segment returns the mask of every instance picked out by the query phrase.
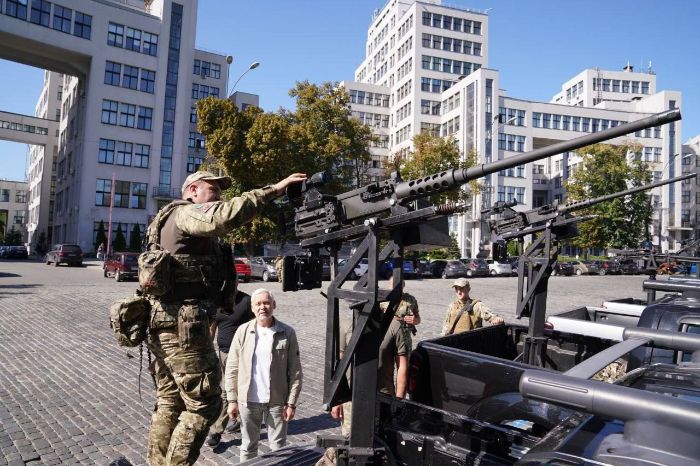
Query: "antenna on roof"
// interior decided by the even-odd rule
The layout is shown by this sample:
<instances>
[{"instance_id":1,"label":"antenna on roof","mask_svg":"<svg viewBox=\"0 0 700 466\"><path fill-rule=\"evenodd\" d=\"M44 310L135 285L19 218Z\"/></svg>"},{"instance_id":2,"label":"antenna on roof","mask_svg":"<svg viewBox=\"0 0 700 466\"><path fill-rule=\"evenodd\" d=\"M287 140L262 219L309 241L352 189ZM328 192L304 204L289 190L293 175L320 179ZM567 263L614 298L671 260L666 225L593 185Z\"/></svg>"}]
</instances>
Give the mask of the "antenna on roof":
<instances>
[{"instance_id":1,"label":"antenna on roof","mask_svg":"<svg viewBox=\"0 0 700 466\"><path fill-rule=\"evenodd\" d=\"M647 70L648 74L655 74L655 73L652 68L652 61L650 60L648 64L648 68Z\"/></svg>"}]
</instances>

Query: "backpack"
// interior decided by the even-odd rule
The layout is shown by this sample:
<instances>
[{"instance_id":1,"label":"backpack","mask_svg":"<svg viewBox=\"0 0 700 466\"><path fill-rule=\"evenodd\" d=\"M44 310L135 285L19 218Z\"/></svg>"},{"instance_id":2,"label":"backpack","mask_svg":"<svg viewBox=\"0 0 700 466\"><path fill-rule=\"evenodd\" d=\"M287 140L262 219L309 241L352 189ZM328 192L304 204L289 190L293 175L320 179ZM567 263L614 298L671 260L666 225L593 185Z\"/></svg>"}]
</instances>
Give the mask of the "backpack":
<instances>
[{"instance_id":1,"label":"backpack","mask_svg":"<svg viewBox=\"0 0 700 466\"><path fill-rule=\"evenodd\" d=\"M117 301L112 304L110 308L110 326L113 330L119 346L132 347L137 346L143 342L147 335L150 305L146 298L135 294L134 296Z\"/></svg>"},{"instance_id":2,"label":"backpack","mask_svg":"<svg viewBox=\"0 0 700 466\"><path fill-rule=\"evenodd\" d=\"M138 258L139 275L139 284L144 295L149 295L159 297L168 294L171 290L172 285L171 262L172 258L170 252L164 249L160 245L160 231L164 223L175 208L181 205L189 204L189 202L180 200L172 202L161 209L148 227L145 240L146 244L146 249Z\"/></svg>"}]
</instances>

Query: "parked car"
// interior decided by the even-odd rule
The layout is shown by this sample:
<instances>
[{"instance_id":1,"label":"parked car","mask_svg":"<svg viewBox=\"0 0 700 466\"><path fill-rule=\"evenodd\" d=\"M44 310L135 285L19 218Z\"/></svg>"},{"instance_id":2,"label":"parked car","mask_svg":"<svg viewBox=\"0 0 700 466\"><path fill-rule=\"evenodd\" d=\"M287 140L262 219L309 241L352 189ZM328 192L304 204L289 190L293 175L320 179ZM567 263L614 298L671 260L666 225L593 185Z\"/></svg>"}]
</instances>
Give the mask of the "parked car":
<instances>
[{"instance_id":1,"label":"parked car","mask_svg":"<svg viewBox=\"0 0 700 466\"><path fill-rule=\"evenodd\" d=\"M556 262L553 267L552 276L557 275L570 276L574 274L574 268L572 262Z\"/></svg>"},{"instance_id":2,"label":"parked car","mask_svg":"<svg viewBox=\"0 0 700 466\"><path fill-rule=\"evenodd\" d=\"M632 259L626 259L618 262L619 270L621 274L628 274L635 275L640 273L640 269L636 261Z\"/></svg>"},{"instance_id":3,"label":"parked car","mask_svg":"<svg viewBox=\"0 0 700 466\"><path fill-rule=\"evenodd\" d=\"M353 272L355 278L359 278L367 272L368 268L368 258L363 258L358 264L355 268ZM379 278L383 278L388 279L392 275L393 271L393 264L391 264L389 260L382 265L379 271Z\"/></svg>"},{"instance_id":4,"label":"parked car","mask_svg":"<svg viewBox=\"0 0 700 466\"><path fill-rule=\"evenodd\" d=\"M3 252L1 257L8 259L28 259L28 254L27 250L25 246L6 246Z\"/></svg>"},{"instance_id":5,"label":"parked car","mask_svg":"<svg viewBox=\"0 0 700 466\"><path fill-rule=\"evenodd\" d=\"M403 275L404 279L415 278L416 272L412 260L403 259ZM393 274L393 269L396 265L396 258L387 261L391 267L391 271Z\"/></svg>"},{"instance_id":6,"label":"parked car","mask_svg":"<svg viewBox=\"0 0 700 466\"><path fill-rule=\"evenodd\" d=\"M492 259L487 259L486 261L488 265L489 269L489 273L491 276L506 275L511 275L513 270L511 264L507 262L499 262Z\"/></svg>"},{"instance_id":7,"label":"parked car","mask_svg":"<svg viewBox=\"0 0 700 466\"><path fill-rule=\"evenodd\" d=\"M600 275L619 274L620 272L619 264L614 261L595 261L598 266L598 274Z\"/></svg>"},{"instance_id":8,"label":"parked car","mask_svg":"<svg viewBox=\"0 0 700 466\"><path fill-rule=\"evenodd\" d=\"M596 274L600 271L597 263L593 261L573 261L572 264L574 269L574 273L579 276L585 274Z\"/></svg>"},{"instance_id":9,"label":"parked car","mask_svg":"<svg viewBox=\"0 0 700 466\"><path fill-rule=\"evenodd\" d=\"M258 256L250 258L249 264L251 272L251 278L259 278L265 282L277 280L277 272L275 268L276 257L272 256Z\"/></svg>"},{"instance_id":10,"label":"parked car","mask_svg":"<svg viewBox=\"0 0 700 466\"><path fill-rule=\"evenodd\" d=\"M426 260L419 260L414 262L414 270L417 277L424 278L429 278L434 277L430 269L430 262Z\"/></svg>"},{"instance_id":11,"label":"parked car","mask_svg":"<svg viewBox=\"0 0 700 466\"><path fill-rule=\"evenodd\" d=\"M430 269L433 276L440 278L463 277L468 276L469 270L467 266L459 260L435 260L430 262Z\"/></svg>"},{"instance_id":12,"label":"parked car","mask_svg":"<svg viewBox=\"0 0 700 466\"><path fill-rule=\"evenodd\" d=\"M464 263L467 267L467 277L478 276L488 276L490 272L488 264L485 259L479 258L463 258L459 260Z\"/></svg>"},{"instance_id":13,"label":"parked car","mask_svg":"<svg viewBox=\"0 0 700 466\"><path fill-rule=\"evenodd\" d=\"M5 256L6 251L10 248L10 246L6 246L0 245L0 258L4 258Z\"/></svg>"},{"instance_id":14,"label":"parked car","mask_svg":"<svg viewBox=\"0 0 700 466\"><path fill-rule=\"evenodd\" d=\"M238 280L242 280L247 284L251 279L251 268L249 264L241 259L235 258L234 260L234 264L236 271Z\"/></svg>"},{"instance_id":15,"label":"parked car","mask_svg":"<svg viewBox=\"0 0 700 466\"><path fill-rule=\"evenodd\" d=\"M139 253L129 252L115 252L103 262L103 273L104 277L114 277L117 283L129 278L138 278L138 259Z\"/></svg>"},{"instance_id":16,"label":"parked car","mask_svg":"<svg viewBox=\"0 0 700 466\"><path fill-rule=\"evenodd\" d=\"M82 266L83 257L83 253L79 245L75 244L55 244L45 257L45 261L47 265L52 263L57 267L62 263L69 265Z\"/></svg>"}]
</instances>

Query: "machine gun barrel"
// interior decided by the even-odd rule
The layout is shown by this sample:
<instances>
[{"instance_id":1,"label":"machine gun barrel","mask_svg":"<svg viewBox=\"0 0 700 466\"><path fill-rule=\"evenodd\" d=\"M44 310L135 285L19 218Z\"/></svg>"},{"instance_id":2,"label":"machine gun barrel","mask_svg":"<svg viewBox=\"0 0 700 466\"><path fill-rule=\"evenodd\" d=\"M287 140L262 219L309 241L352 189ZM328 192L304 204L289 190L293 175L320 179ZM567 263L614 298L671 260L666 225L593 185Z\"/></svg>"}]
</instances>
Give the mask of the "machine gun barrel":
<instances>
[{"instance_id":1,"label":"machine gun barrel","mask_svg":"<svg viewBox=\"0 0 700 466\"><path fill-rule=\"evenodd\" d=\"M689 173L687 174L637 187L631 188L627 190L601 196L596 198L564 204L557 207L557 213L564 213L582 209L610 200L648 190L661 186L696 177L696 173Z\"/></svg>"},{"instance_id":2,"label":"machine gun barrel","mask_svg":"<svg viewBox=\"0 0 700 466\"><path fill-rule=\"evenodd\" d=\"M676 121L681 118L680 110L673 109L602 131L582 136L568 141L564 141L509 158L464 169L454 169L432 175L419 179L401 182L396 185L394 196L397 201L404 202L446 191L472 180L477 179L502 170L545 158L557 154L577 149L637 131L643 129Z\"/></svg>"}]
</instances>

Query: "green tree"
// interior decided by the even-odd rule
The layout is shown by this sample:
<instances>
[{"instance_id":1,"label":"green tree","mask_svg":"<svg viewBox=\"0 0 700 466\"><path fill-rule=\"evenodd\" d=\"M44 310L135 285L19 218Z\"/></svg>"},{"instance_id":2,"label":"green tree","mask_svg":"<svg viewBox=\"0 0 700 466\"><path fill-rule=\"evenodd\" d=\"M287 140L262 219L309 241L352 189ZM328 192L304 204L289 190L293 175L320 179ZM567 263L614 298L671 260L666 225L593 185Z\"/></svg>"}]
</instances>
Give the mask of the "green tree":
<instances>
[{"instance_id":1,"label":"green tree","mask_svg":"<svg viewBox=\"0 0 700 466\"><path fill-rule=\"evenodd\" d=\"M325 193L341 192L364 182L363 171L370 159L369 145L374 140L369 128L350 116L348 93L335 83L313 84L301 81L290 91L290 95L296 98L297 108L294 112L283 109L267 114L254 106L240 112L229 100L209 98L198 101L198 129L207 139L207 147L213 156L212 165L225 171L233 179L233 186L221 196L227 199L254 188L277 181L283 175L297 171L310 174L328 169L334 173L334 183L324 188ZM266 208L250 223L236 230L226 238L229 242L245 244L248 251L252 251L256 244L271 240L278 241L285 239L278 231L280 209ZM286 212L288 217L291 208L287 207Z\"/></svg>"},{"instance_id":2,"label":"green tree","mask_svg":"<svg viewBox=\"0 0 700 466\"><path fill-rule=\"evenodd\" d=\"M126 239L122 227L121 223L119 223L118 226L115 238L112 244L112 251L126 251Z\"/></svg>"},{"instance_id":3,"label":"green tree","mask_svg":"<svg viewBox=\"0 0 700 466\"><path fill-rule=\"evenodd\" d=\"M615 146L604 144L597 144L581 150L582 160L579 168L566 184L569 201L579 201L617 192L650 183L652 176L648 165L640 160L640 146L626 144ZM644 236L646 226L650 222L652 211L647 192L643 192L605 202L578 212L577 215L595 214L597 218L579 225L579 235L571 240L572 244L581 248L636 247ZM633 154L632 160L628 162L628 156Z\"/></svg>"},{"instance_id":4,"label":"green tree","mask_svg":"<svg viewBox=\"0 0 700 466\"><path fill-rule=\"evenodd\" d=\"M5 235L4 241L6 245L22 245L22 235L20 231L16 230L14 224L9 231Z\"/></svg>"},{"instance_id":5,"label":"green tree","mask_svg":"<svg viewBox=\"0 0 700 466\"><path fill-rule=\"evenodd\" d=\"M142 249L142 237L139 224L135 224L130 233L129 240L129 245L128 250L134 252L140 252Z\"/></svg>"},{"instance_id":6,"label":"green tree","mask_svg":"<svg viewBox=\"0 0 700 466\"><path fill-rule=\"evenodd\" d=\"M96 235L96 239L94 244L94 248L96 252L100 244L104 244L106 248L107 242L107 236L105 232L105 226L103 221L100 221Z\"/></svg>"},{"instance_id":7,"label":"green tree","mask_svg":"<svg viewBox=\"0 0 700 466\"><path fill-rule=\"evenodd\" d=\"M36 248L36 252L39 256L43 256L48 251L48 247L46 234L43 230L39 235L37 242Z\"/></svg>"}]
</instances>

